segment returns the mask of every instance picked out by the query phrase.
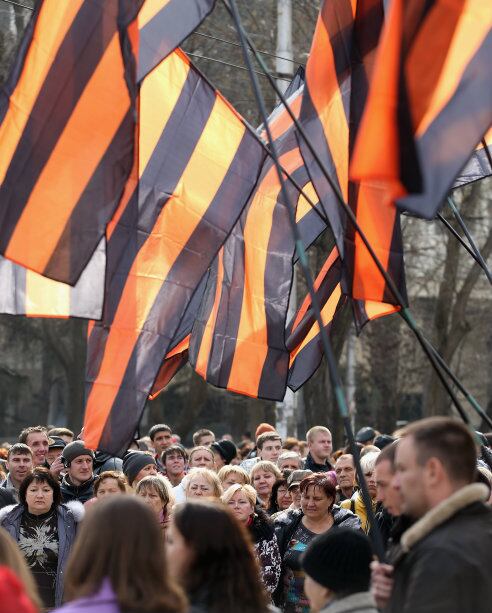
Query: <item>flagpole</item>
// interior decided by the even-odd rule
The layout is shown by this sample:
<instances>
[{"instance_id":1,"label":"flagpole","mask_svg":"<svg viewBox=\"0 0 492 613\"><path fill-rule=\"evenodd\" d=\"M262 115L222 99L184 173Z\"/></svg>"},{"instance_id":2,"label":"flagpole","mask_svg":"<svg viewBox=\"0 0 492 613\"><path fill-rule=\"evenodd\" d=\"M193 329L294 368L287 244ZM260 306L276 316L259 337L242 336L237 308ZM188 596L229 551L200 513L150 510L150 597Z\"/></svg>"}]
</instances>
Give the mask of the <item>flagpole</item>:
<instances>
[{"instance_id":1,"label":"flagpole","mask_svg":"<svg viewBox=\"0 0 492 613\"><path fill-rule=\"evenodd\" d=\"M486 270L477 256L470 246L466 243L462 237L453 227L442 215L442 214L438 212L437 217L451 234L455 237L462 246L482 269L486 272Z\"/></svg>"},{"instance_id":2,"label":"flagpole","mask_svg":"<svg viewBox=\"0 0 492 613\"><path fill-rule=\"evenodd\" d=\"M235 0L230 0L231 12L242 48L244 60L247 67L256 100L264 125L272 159L274 163L280 184L282 195L287 206L291 228L295 239L295 244L301 266L307 283L313 309L320 331L320 335L327 362L330 377L336 401L344 426L354 459L358 479L372 532L373 543L376 555L383 561L385 554L381 532L375 520L370 497L360 463L359 450L356 445L345 397L332 348L322 318L319 304L304 248L296 222L295 211L286 188L276 144L272 136L268 121L268 116L263 98L247 47L247 43Z\"/></svg>"},{"instance_id":3,"label":"flagpole","mask_svg":"<svg viewBox=\"0 0 492 613\"><path fill-rule=\"evenodd\" d=\"M275 92L290 116L303 140L306 144L340 204L356 230L393 295L401 308L398 312L414 334L461 417L466 424L470 424L469 418L453 390L446 379L442 370L435 356L428 346L424 337L412 315L394 281L380 261L360 226L352 210L345 201L343 197L298 120L270 73L253 42L241 26L240 37L246 41ZM222 0L226 8L234 19L233 11L226 0ZM247 56L249 63L249 56L243 49L243 54ZM250 76L251 80L255 72Z\"/></svg>"}]
</instances>

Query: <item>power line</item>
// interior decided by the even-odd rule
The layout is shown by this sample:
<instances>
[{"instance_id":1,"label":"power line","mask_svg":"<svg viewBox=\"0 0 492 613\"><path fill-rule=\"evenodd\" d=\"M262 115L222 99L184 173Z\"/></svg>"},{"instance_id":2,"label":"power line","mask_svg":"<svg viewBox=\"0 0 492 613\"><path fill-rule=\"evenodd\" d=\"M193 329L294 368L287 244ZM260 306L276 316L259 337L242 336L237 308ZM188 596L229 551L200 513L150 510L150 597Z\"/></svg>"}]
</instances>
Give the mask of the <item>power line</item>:
<instances>
[{"instance_id":1,"label":"power line","mask_svg":"<svg viewBox=\"0 0 492 613\"><path fill-rule=\"evenodd\" d=\"M230 63L219 59L201 55L188 52L185 53L190 56L196 58L210 61L214 62L248 72L248 69L242 66ZM277 79L287 81L285 82L290 82L291 80L290 78L286 78L278 76ZM254 70L255 73L261 76L266 77L265 73L260 71Z\"/></svg>"},{"instance_id":2,"label":"power line","mask_svg":"<svg viewBox=\"0 0 492 613\"><path fill-rule=\"evenodd\" d=\"M7 4L20 7L31 11L34 11L34 7L29 6L15 1L13 0L0 0Z\"/></svg>"}]
</instances>

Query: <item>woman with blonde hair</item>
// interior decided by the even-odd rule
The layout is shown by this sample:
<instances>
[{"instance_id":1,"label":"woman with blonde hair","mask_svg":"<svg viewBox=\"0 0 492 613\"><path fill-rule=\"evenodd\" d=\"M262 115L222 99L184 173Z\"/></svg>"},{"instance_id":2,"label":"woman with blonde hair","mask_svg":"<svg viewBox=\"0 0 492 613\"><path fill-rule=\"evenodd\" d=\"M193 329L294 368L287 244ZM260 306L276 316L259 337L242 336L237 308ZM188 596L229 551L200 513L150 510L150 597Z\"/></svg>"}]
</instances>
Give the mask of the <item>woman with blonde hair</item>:
<instances>
[{"instance_id":1,"label":"woman with blonde hair","mask_svg":"<svg viewBox=\"0 0 492 613\"><path fill-rule=\"evenodd\" d=\"M269 461L258 461L253 467L250 473L251 483L257 493L262 505L266 509L269 505L270 499L273 486L277 480L282 478L282 474L276 465Z\"/></svg>"},{"instance_id":2,"label":"woman with blonde hair","mask_svg":"<svg viewBox=\"0 0 492 613\"><path fill-rule=\"evenodd\" d=\"M216 473L206 468L197 467L192 469L182 481L185 492L186 498L188 500L198 497L219 500L223 492L222 486Z\"/></svg>"},{"instance_id":3,"label":"woman with blonde hair","mask_svg":"<svg viewBox=\"0 0 492 613\"><path fill-rule=\"evenodd\" d=\"M218 473L218 477L220 481L224 491L225 491L234 484L238 483L242 485L250 485L250 479L249 475L246 470L239 466L235 465L226 465L221 468Z\"/></svg>"},{"instance_id":4,"label":"woman with blonde hair","mask_svg":"<svg viewBox=\"0 0 492 613\"><path fill-rule=\"evenodd\" d=\"M143 478L136 486L136 495L140 497L149 506L156 516L162 531L163 536L165 536L165 532L169 524L174 503L174 497L172 491L172 487L169 481L164 477L160 475L152 475Z\"/></svg>"},{"instance_id":5,"label":"woman with blonde hair","mask_svg":"<svg viewBox=\"0 0 492 613\"><path fill-rule=\"evenodd\" d=\"M268 592L273 593L277 587L281 572L281 559L273 523L263 509L256 505L257 494L255 489L249 485L234 484L226 490L221 499L228 506L239 521L247 528L254 543L256 555L260 564L261 578Z\"/></svg>"},{"instance_id":6,"label":"woman with blonde hair","mask_svg":"<svg viewBox=\"0 0 492 613\"><path fill-rule=\"evenodd\" d=\"M42 605L36 584L24 557L13 538L2 528L0 528L0 566L5 566L11 569L16 576L20 581L24 588L25 592L36 609L40 609Z\"/></svg>"}]
</instances>

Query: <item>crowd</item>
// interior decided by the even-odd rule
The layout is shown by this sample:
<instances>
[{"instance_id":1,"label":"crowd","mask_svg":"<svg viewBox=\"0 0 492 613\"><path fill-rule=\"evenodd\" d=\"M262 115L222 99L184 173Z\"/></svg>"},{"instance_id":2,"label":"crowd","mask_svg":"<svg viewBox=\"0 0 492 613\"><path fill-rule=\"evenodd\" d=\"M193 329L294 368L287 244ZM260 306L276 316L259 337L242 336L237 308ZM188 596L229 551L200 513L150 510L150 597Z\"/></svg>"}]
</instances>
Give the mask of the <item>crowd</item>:
<instances>
[{"instance_id":1,"label":"crowd","mask_svg":"<svg viewBox=\"0 0 492 613\"><path fill-rule=\"evenodd\" d=\"M211 430L201 428L193 436L193 447L187 448L167 424L153 425L147 436L133 441L122 459L86 447L83 438L64 428L27 427L14 443L0 447L0 611L4 613L31 613L54 610L66 613L266 613L270 611L340 613L490 613L492 609L492 436L472 431L452 418L430 418L413 423L389 436L366 426L356 433L356 448L333 449L331 432L325 426L315 426L306 433L305 441L281 437L270 424L259 424L253 439L245 435L237 446L227 434L219 441ZM358 479L353 452L360 456L360 470ZM385 554L372 543L381 541Z\"/></svg>"}]
</instances>

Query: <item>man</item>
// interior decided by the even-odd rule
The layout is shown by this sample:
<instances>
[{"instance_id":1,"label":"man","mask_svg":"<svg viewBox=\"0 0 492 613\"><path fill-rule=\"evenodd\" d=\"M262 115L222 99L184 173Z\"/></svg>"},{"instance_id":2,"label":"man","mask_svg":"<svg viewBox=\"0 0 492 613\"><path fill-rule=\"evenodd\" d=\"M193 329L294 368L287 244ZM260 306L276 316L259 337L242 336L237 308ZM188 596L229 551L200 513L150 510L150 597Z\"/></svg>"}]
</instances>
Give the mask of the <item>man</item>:
<instances>
[{"instance_id":1,"label":"man","mask_svg":"<svg viewBox=\"0 0 492 613\"><path fill-rule=\"evenodd\" d=\"M172 430L167 424L157 424L150 429L149 434L155 453L154 458L159 471L163 473L164 469L160 459L162 452L173 444L172 435Z\"/></svg>"},{"instance_id":2,"label":"man","mask_svg":"<svg viewBox=\"0 0 492 613\"><path fill-rule=\"evenodd\" d=\"M289 508L292 509L299 509L301 505L301 499L300 484L303 479L309 475L314 474L309 470L296 470L291 473L288 478L287 481L288 490L292 498L292 502Z\"/></svg>"},{"instance_id":3,"label":"man","mask_svg":"<svg viewBox=\"0 0 492 613\"><path fill-rule=\"evenodd\" d=\"M129 485L133 488L145 477L151 475L156 475L158 472L157 465L154 457L150 452L138 451L128 451L124 458L122 468Z\"/></svg>"},{"instance_id":4,"label":"man","mask_svg":"<svg viewBox=\"0 0 492 613\"><path fill-rule=\"evenodd\" d=\"M188 458L188 456L184 448L179 445L171 445L162 453L161 460L165 470L165 474L173 486L179 485L186 473L186 465Z\"/></svg>"},{"instance_id":5,"label":"man","mask_svg":"<svg viewBox=\"0 0 492 613\"><path fill-rule=\"evenodd\" d=\"M314 472L327 472L333 469L332 465L329 460L332 453L332 436L328 428L321 426L315 426L306 433L306 439L309 451L305 461L305 468Z\"/></svg>"},{"instance_id":6,"label":"man","mask_svg":"<svg viewBox=\"0 0 492 613\"><path fill-rule=\"evenodd\" d=\"M49 439L49 447L47 455L46 460L50 467L51 467L56 460L61 457L62 452L66 445L66 442L62 438L57 436L54 436Z\"/></svg>"},{"instance_id":7,"label":"man","mask_svg":"<svg viewBox=\"0 0 492 613\"><path fill-rule=\"evenodd\" d=\"M259 460L263 460L270 461L275 464L277 463L279 457L282 452L282 440L279 434L275 432L265 432L258 437L257 442L257 451Z\"/></svg>"},{"instance_id":8,"label":"man","mask_svg":"<svg viewBox=\"0 0 492 613\"><path fill-rule=\"evenodd\" d=\"M193 443L194 447L201 446L205 446L210 447L215 441L215 436L213 432L208 429L203 428L196 431L193 435Z\"/></svg>"},{"instance_id":9,"label":"man","mask_svg":"<svg viewBox=\"0 0 492 613\"><path fill-rule=\"evenodd\" d=\"M25 444L31 449L33 456L33 466L44 466L49 468L46 462L46 458L49 448L49 439L46 428L42 426L33 426L23 429L19 436L18 442Z\"/></svg>"},{"instance_id":10,"label":"man","mask_svg":"<svg viewBox=\"0 0 492 613\"><path fill-rule=\"evenodd\" d=\"M59 427L61 428L53 428L48 431L48 436L51 438L57 437L62 439L67 445L74 440L74 432L73 432L67 428Z\"/></svg>"},{"instance_id":11,"label":"man","mask_svg":"<svg viewBox=\"0 0 492 613\"><path fill-rule=\"evenodd\" d=\"M375 462L380 452L370 452L360 459L360 464L371 500L373 513L377 512L377 493L375 473ZM368 535L371 527L369 522L368 513L360 490L357 490L350 499L342 501L340 505L343 508L348 509L357 515L361 521L361 528Z\"/></svg>"},{"instance_id":12,"label":"man","mask_svg":"<svg viewBox=\"0 0 492 613\"><path fill-rule=\"evenodd\" d=\"M377 435L376 431L371 427L366 426L360 429L357 433L354 440L364 446L373 446L374 442Z\"/></svg>"},{"instance_id":13,"label":"man","mask_svg":"<svg viewBox=\"0 0 492 613\"><path fill-rule=\"evenodd\" d=\"M356 483L356 475L353 457L351 454L342 454L337 460L335 464L335 469L338 485L338 501L340 502L351 498L357 490Z\"/></svg>"},{"instance_id":14,"label":"man","mask_svg":"<svg viewBox=\"0 0 492 613\"><path fill-rule=\"evenodd\" d=\"M80 440L76 440L65 447L61 456L61 460L67 471L61 482L61 487L62 501L67 502L71 500L77 500L82 503L84 503L93 497L93 487L95 478L93 474L93 466L94 454L92 450L85 447L84 442Z\"/></svg>"},{"instance_id":15,"label":"man","mask_svg":"<svg viewBox=\"0 0 492 613\"><path fill-rule=\"evenodd\" d=\"M278 457L277 465L280 470L289 470L293 471L302 469L302 460L299 454L293 451L285 451Z\"/></svg>"},{"instance_id":16,"label":"man","mask_svg":"<svg viewBox=\"0 0 492 613\"><path fill-rule=\"evenodd\" d=\"M26 445L22 443L17 443L9 447L6 466L8 470L7 478L2 484L2 488L9 490L13 495L16 501L19 501L18 495L19 489L21 484L33 468L33 455L31 449Z\"/></svg>"},{"instance_id":17,"label":"man","mask_svg":"<svg viewBox=\"0 0 492 613\"><path fill-rule=\"evenodd\" d=\"M401 511L417 521L401 537L400 546L394 558L393 587L386 610L390 613L462 613L466 611L485 613L491 611L492 589L489 572L492 567L492 509L484 504L488 492L485 486L475 483L477 455L475 441L465 425L452 419L435 417L422 420L405 428L396 450L394 485L401 493ZM381 565L380 571L387 576L392 571ZM373 582L378 575L377 569L373 569Z\"/></svg>"}]
</instances>

